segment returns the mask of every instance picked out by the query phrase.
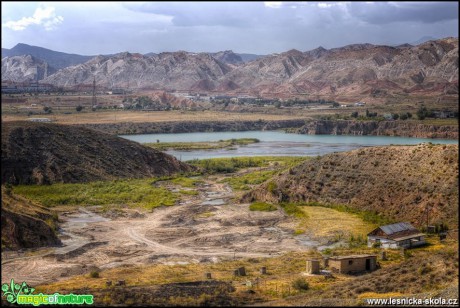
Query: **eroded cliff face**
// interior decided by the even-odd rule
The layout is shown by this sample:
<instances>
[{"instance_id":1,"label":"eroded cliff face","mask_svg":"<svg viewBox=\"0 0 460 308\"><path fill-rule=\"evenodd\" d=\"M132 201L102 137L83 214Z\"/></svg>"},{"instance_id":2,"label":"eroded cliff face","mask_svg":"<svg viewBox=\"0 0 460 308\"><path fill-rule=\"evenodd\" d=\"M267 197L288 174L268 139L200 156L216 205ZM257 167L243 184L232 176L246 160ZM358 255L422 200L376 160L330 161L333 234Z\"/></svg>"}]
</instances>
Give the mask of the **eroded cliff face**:
<instances>
[{"instance_id":1,"label":"eroded cliff face","mask_svg":"<svg viewBox=\"0 0 460 308\"><path fill-rule=\"evenodd\" d=\"M408 121L353 121L339 120L335 121L331 120L321 120L317 121L310 121L300 128L292 131L301 134L319 135L323 134L332 135L363 135L386 136L396 136L422 138L457 139L458 139L458 126L448 125L429 125L416 123Z\"/></svg>"},{"instance_id":2,"label":"eroded cliff face","mask_svg":"<svg viewBox=\"0 0 460 308\"><path fill-rule=\"evenodd\" d=\"M243 131L260 130L273 130L287 128L298 128L302 126L306 123L305 120L297 119L292 120L266 121L265 120L249 121L220 121L182 122L176 121L151 123L153 122L134 123L130 122L101 124L80 124L82 126L110 134L124 135L122 134L144 134L167 133L207 132Z\"/></svg>"},{"instance_id":3,"label":"eroded cliff face","mask_svg":"<svg viewBox=\"0 0 460 308\"><path fill-rule=\"evenodd\" d=\"M325 134L330 135L360 135L393 136L424 138L458 139L458 126L446 125L427 125L415 123L407 121L373 121L317 120L317 121L297 119L290 120L268 121L261 120L257 121L224 121L180 122L175 121L154 123L150 122L138 123L129 122L115 123L87 124L79 124L82 126L114 135L137 134L174 133L199 132L249 131L258 130L269 130L286 129L288 132L295 133L315 135Z\"/></svg>"}]
</instances>

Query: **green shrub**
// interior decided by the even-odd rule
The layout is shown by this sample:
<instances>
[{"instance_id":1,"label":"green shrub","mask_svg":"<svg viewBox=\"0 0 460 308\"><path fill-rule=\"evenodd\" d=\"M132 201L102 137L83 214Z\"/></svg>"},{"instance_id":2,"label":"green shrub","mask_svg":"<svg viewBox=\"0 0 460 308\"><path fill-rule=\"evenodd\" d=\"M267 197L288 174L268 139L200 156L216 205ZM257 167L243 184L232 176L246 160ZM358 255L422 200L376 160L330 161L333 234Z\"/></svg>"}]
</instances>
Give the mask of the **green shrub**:
<instances>
[{"instance_id":1,"label":"green shrub","mask_svg":"<svg viewBox=\"0 0 460 308\"><path fill-rule=\"evenodd\" d=\"M309 285L305 278L298 278L292 282L292 287L297 290L301 291L305 291L309 289Z\"/></svg>"},{"instance_id":2,"label":"green shrub","mask_svg":"<svg viewBox=\"0 0 460 308\"><path fill-rule=\"evenodd\" d=\"M253 211L276 211L277 209L277 207L271 204L263 202L253 202L249 207L250 210Z\"/></svg>"},{"instance_id":3,"label":"green shrub","mask_svg":"<svg viewBox=\"0 0 460 308\"><path fill-rule=\"evenodd\" d=\"M297 218L303 218L307 216L295 203L280 203L280 205L284 210L286 214L293 216Z\"/></svg>"},{"instance_id":4,"label":"green shrub","mask_svg":"<svg viewBox=\"0 0 460 308\"><path fill-rule=\"evenodd\" d=\"M91 271L90 273L90 277L93 278L99 278L100 276L98 271Z\"/></svg>"},{"instance_id":5,"label":"green shrub","mask_svg":"<svg viewBox=\"0 0 460 308\"><path fill-rule=\"evenodd\" d=\"M277 188L277 184L275 182L271 181L270 181L267 186L268 193L269 192L273 194Z\"/></svg>"}]
</instances>

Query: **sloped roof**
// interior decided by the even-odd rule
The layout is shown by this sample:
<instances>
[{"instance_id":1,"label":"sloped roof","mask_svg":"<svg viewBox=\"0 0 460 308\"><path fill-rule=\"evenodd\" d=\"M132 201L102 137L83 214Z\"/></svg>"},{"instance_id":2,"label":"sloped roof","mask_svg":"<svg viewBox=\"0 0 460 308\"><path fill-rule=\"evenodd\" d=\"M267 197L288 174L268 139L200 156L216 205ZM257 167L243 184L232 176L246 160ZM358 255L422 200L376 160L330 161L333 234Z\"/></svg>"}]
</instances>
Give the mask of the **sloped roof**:
<instances>
[{"instance_id":1,"label":"sloped roof","mask_svg":"<svg viewBox=\"0 0 460 308\"><path fill-rule=\"evenodd\" d=\"M384 233L388 235L392 235L392 234L404 231L408 231L417 230L417 229L413 227L410 223L404 222L400 222L402 223L398 223L382 226L380 228Z\"/></svg>"}]
</instances>

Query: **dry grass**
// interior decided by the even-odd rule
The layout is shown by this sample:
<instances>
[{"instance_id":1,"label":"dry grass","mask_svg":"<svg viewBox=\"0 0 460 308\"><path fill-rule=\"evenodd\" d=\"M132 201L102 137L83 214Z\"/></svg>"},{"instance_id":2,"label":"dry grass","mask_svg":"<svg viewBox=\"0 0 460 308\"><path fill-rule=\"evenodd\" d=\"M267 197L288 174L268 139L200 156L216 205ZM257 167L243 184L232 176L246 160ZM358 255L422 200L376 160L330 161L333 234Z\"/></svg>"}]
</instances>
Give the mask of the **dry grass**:
<instances>
[{"instance_id":1,"label":"dry grass","mask_svg":"<svg viewBox=\"0 0 460 308\"><path fill-rule=\"evenodd\" d=\"M299 223L298 229L303 230L309 235L315 238L334 238L340 236L348 240L351 235L356 237L360 235L365 238L368 233L378 226L364 221L356 215L324 207L316 206L298 206L306 215L306 217Z\"/></svg>"},{"instance_id":2,"label":"dry grass","mask_svg":"<svg viewBox=\"0 0 460 308\"><path fill-rule=\"evenodd\" d=\"M48 117L57 123L64 124L88 124L111 123L134 122L134 123L151 122L159 122L182 121L186 122L207 121L256 121L260 119L270 121L276 120L299 119L299 115L279 115L256 113L236 113L212 111L157 111L153 112L125 111L118 110L116 111L105 111L65 114L59 114L43 115L39 117ZM27 120L29 117L25 114L2 114L2 121L8 121Z\"/></svg>"}]
</instances>

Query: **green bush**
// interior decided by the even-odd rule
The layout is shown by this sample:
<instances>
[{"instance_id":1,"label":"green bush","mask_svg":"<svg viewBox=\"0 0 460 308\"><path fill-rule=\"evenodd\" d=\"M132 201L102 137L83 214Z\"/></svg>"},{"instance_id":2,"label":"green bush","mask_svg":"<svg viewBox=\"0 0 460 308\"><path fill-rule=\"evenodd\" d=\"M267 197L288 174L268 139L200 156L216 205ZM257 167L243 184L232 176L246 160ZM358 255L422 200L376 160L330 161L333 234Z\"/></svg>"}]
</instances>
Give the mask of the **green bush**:
<instances>
[{"instance_id":1,"label":"green bush","mask_svg":"<svg viewBox=\"0 0 460 308\"><path fill-rule=\"evenodd\" d=\"M277 209L277 207L271 204L263 202L253 202L249 207L250 210L253 211L276 211Z\"/></svg>"},{"instance_id":2,"label":"green bush","mask_svg":"<svg viewBox=\"0 0 460 308\"><path fill-rule=\"evenodd\" d=\"M271 181L270 181L267 186L268 193L269 192L273 194L277 188L277 184L275 182Z\"/></svg>"},{"instance_id":3,"label":"green bush","mask_svg":"<svg viewBox=\"0 0 460 308\"><path fill-rule=\"evenodd\" d=\"M292 287L297 290L301 291L305 291L309 289L309 285L305 278L298 278L292 282Z\"/></svg>"},{"instance_id":4,"label":"green bush","mask_svg":"<svg viewBox=\"0 0 460 308\"><path fill-rule=\"evenodd\" d=\"M100 276L98 271L91 271L90 276L92 278L99 278Z\"/></svg>"},{"instance_id":5,"label":"green bush","mask_svg":"<svg viewBox=\"0 0 460 308\"><path fill-rule=\"evenodd\" d=\"M308 216L294 203L280 203L281 206L284 210L286 214L293 216L297 218L302 218Z\"/></svg>"}]
</instances>

